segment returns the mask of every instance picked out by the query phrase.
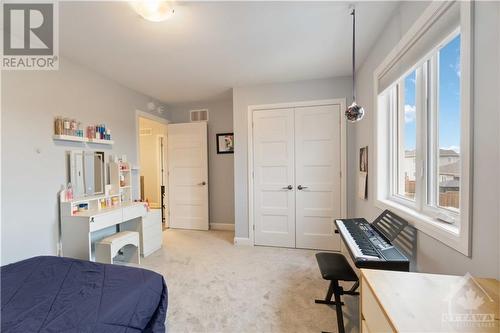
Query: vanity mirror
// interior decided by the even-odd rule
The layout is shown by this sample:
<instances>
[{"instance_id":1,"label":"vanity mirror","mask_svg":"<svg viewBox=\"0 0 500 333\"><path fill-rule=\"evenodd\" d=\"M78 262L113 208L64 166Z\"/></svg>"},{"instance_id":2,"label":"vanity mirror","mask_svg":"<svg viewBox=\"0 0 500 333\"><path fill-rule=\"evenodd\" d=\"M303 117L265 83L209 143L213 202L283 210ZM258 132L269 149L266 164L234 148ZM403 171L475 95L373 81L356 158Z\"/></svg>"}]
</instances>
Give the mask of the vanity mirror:
<instances>
[{"instance_id":1,"label":"vanity mirror","mask_svg":"<svg viewBox=\"0 0 500 333\"><path fill-rule=\"evenodd\" d=\"M92 151L87 151L69 151L69 181L72 185L73 191L73 196L76 198L95 195L104 194L106 179L105 159L104 152Z\"/></svg>"}]
</instances>

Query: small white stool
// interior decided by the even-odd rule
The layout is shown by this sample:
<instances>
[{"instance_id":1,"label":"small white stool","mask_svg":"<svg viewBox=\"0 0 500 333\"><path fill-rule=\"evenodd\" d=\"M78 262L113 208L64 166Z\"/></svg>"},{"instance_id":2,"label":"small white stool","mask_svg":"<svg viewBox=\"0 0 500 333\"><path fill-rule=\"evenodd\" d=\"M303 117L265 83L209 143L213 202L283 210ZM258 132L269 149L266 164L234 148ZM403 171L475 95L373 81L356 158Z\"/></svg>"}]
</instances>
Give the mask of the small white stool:
<instances>
[{"instance_id":1,"label":"small white stool","mask_svg":"<svg viewBox=\"0 0 500 333\"><path fill-rule=\"evenodd\" d=\"M117 255L118 251L128 245L132 245L134 249L131 255L131 262L138 264L140 264L140 252L139 233L131 231L123 231L114 234L101 240L96 243L95 252L95 259L97 262L104 263L113 264L113 258Z\"/></svg>"}]
</instances>

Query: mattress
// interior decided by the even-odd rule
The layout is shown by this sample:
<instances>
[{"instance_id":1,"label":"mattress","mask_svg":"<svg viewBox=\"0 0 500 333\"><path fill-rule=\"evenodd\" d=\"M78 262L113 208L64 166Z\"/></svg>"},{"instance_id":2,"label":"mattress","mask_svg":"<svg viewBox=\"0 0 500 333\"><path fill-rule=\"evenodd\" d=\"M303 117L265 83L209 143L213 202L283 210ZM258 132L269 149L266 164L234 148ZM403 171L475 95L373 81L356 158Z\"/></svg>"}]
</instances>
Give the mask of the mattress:
<instances>
[{"instance_id":1,"label":"mattress","mask_svg":"<svg viewBox=\"0 0 500 333\"><path fill-rule=\"evenodd\" d=\"M165 332L165 321L168 301L166 284L162 276L154 272L137 268L96 263L75 259L44 256L29 259L1 267L1 332L104 332L108 333L155 332Z\"/></svg>"}]
</instances>

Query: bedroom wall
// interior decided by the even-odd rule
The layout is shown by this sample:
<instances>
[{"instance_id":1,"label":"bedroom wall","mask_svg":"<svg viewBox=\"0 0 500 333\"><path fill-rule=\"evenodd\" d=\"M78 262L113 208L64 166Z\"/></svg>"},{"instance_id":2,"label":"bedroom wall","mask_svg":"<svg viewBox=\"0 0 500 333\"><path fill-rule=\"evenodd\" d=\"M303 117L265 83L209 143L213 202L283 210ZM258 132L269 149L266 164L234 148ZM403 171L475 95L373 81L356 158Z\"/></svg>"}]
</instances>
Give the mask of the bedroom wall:
<instances>
[{"instance_id":1,"label":"bedroom wall","mask_svg":"<svg viewBox=\"0 0 500 333\"><path fill-rule=\"evenodd\" d=\"M58 230L58 217L57 194L62 184L67 183L65 160L66 151L73 149L92 149L114 154L126 154L132 163L137 164L135 128L135 109L145 110L150 98L122 86L62 57L59 71L5 71L1 72L2 119L1 128L2 160L1 265L38 255L53 255L57 254ZM72 117L80 120L83 124L106 123L111 130L115 144L112 148L97 145L87 148L83 145L54 142L52 138L54 117L58 115Z\"/></svg>"},{"instance_id":2,"label":"bedroom wall","mask_svg":"<svg viewBox=\"0 0 500 333\"><path fill-rule=\"evenodd\" d=\"M453 274L462 274L469 272L477 276L492 277L499 277L499 250L498 246L499 222L498 200L499 196L498 184L499 142L498 128L499 100L492 97L497 96L500 88L498 76L490 74L499 72L499 47L484 47L488 45L497 45L500 33L498 3L490 2L475 2L475 23L474 82L474 146L473 207L472 258L467 257L422 232L418 233L417 269L422 272ZM374 122L373 111L373 72L426 7L428 3L420 2L403 2L379 38L374 44L368 57L358 71L358 101L366 110L365 118L361 122L350 126L349 137L350 149L357 152L360 147L367 145L372 149ZM370 180L369 200L357 199L356 193L350 193L349 215L374 219L381 211L373 205L373 176ZM357 154L351 154L349 160L349 170L356 170L358 159ZM356 173L350 173L348 183L350 188L356 188ZM373 149L369 150L369 163L374 166Z\"/></svg>"},{"instance_id":3,"label":"bedroom wall","mask_svg":"<svg viewBox=\"0 0 500 333\"><path fill-rule=\"evenodd\" d=\"M216 133L233 133L233 109L232 92L229 91L216 99L207 101L200 101L185 103L174 105L169 105L167 118L174 123L189 122L189 111L197 109L209 109L209 115L208 128L209 168L209 214L210 224L218 224L215 228L221 228L234 229L234 154L217 154L216 145Z\"/></svg>"},{"instance_id":4,"label":"bedroom wall","mask_svg":"<svg viewBox=\"0 0 500 333\"><path fill-rule=\"evenodd\" d=\"M240 238L248 238L248 188L247 184L248 166L247 162L248 152L247 146L248 144L248 106L253 105L280 103L338 98L346 98L351 95L351 84L352 82L350 77L333 78L302 81L233 88L233 117L235 137L235 146L234 165L235 173L234 177L235 189L235 237ZM350 103L350 98L346 100Z\"/></svg>"}]
</instances>

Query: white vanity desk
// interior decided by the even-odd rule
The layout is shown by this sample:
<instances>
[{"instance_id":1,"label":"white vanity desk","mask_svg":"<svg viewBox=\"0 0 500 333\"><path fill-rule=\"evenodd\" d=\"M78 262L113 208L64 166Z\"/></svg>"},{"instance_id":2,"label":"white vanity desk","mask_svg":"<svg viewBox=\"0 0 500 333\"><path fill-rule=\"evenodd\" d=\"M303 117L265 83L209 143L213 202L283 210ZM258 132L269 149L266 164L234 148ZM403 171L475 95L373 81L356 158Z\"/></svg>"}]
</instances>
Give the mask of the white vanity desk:
<instances>
[{"instance_id":1,"label":"white vanity desk","mask_svg":"<svg viewBox=\"0 0 500 333\"><path fill-rule=\"evenodd\" d=\"M123 224L122 230L130 230L134 229L141 234L141 241L144 237L143 230L145 228L143 219L146 219L148 212L145 204L140 202L123 202L113 207L98 209L91 209L86 211L71 213L71 205L76 202L61 202L61 216L62 246L63 256L88 260L94 260L92 249L93 233L114 226ZM99 200L99 196L92 200ZM142 255L144 253L141 246Z\"/></svg>"},{"instance_id":2,"label":"white vanity desk","mask_svg":"<svg viewBox=\"0 0 500 333\"><path fill-rule=\"evenodd\" d=\"M72 200L67 200L61 195L60 204L62 256L93 261L95 257L94 252L94 242L116 232L115 226L119 226L120 231L138 231L140 241L140 254L146 256L162 247L162 223L160 210L152 210L148 211L147 204L142 202L133 202L132 197L132 181L130 164L123 162L109 162L110 185L104 185L106 165L103 163L95 167L95 152L85 152L77 154L73 152L70 156L71 164L70 169L72 183L76 184L80 198ZM103 191L109 194L91 195L84 195L88 190L82 191L85 185L91 185L90 194L96 188L102 191L109 186L109 190ZM90 154L90 161L84 158ZM98 160L104 162L104 155Z\"/></svg>"}]
</instances>

